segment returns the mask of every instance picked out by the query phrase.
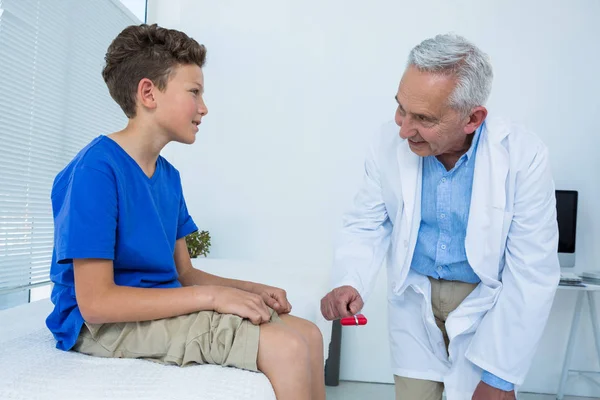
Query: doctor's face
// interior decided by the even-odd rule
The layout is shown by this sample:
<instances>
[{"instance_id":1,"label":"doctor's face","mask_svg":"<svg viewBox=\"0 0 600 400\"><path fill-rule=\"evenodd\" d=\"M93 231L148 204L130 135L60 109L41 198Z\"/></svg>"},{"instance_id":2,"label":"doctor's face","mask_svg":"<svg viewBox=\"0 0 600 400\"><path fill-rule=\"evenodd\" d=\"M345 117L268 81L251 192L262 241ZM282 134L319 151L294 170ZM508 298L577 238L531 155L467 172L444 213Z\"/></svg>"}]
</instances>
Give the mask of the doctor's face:
<instances>
[{"instance_id":1,"label":"doctor's face","mask_svg":"<svg viewBox=\"0 0 600 400\"><path fill-rule=\"evenodd\" d=\"M432 155L437 156L463 152L469 134L473 133L475 129L470 125L470 117L463 114L449 106L449 99L456 84L456 79L451 76L443 76L421 71L411 65L405 72L400 83L396 98L398 105L395 117L395 122L400 128L400 135L403 139L407 139L410 149L419 156L424 157Z\"/></svg>"}]
</instances>

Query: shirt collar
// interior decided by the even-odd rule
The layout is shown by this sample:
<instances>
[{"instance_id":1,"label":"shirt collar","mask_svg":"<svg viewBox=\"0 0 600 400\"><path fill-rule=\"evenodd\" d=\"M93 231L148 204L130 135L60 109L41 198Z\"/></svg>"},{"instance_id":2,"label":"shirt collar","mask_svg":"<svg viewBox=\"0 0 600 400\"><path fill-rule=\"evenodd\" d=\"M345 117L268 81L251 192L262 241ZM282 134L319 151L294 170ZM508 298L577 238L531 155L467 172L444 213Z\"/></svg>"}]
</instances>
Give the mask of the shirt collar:
<instances>
[{"instance_id":1,"label":"shirt collar","mask_svg":"<svg viewBox=\"0 0 600 400\"><path fill-rule=\"evenodd\" d=\"M485 120L475 132L473 135L474 135L471 145L469 149L465 154L464 157L466 158L466 162L468 162L477 148L480 136L485 124Z\"/></svg>"}]
</instances>

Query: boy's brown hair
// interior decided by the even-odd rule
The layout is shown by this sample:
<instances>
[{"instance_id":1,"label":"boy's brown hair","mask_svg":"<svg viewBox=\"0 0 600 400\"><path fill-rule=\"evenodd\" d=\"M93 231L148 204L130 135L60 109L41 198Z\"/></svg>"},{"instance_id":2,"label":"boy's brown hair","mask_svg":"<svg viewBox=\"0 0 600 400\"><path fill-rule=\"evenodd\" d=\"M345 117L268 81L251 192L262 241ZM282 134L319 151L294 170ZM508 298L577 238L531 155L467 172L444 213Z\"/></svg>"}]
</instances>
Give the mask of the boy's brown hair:
<instances>
[{"instance_id":1,"label":"boy's brown hair","mask_svg":"<svg viewBox=\"0 0 600 400\"><path fill-rule=\"evenodd\" d=\"M105 58L106 64L102 71L102 75L108 87L110 95L122 109L128 118L136 117L136 94L138 85L141 79L146 78L150 79L161 91L165 89L170 75L174 67L181 65L195 64L202 68L206 58L206 48L182 32L176 30L161 28L155 24L151 25L144 24L127 27L114 39L107 51Z\"/></svg>"}]
</instances>

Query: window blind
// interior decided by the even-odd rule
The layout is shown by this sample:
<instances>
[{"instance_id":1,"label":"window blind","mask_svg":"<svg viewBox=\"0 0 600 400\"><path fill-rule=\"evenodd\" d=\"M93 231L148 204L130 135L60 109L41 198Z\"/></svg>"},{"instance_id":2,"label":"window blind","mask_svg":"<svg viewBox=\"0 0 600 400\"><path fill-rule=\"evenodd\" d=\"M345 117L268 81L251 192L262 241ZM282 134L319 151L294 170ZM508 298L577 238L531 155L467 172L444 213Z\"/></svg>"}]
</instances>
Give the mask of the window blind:
<instances>
[{"instance_id":1,"label":"window blind","mask_svg":"<svg viewBox=\"0 0 600 400\"><path fill-rule=\"evenodd\" d=\"M101 76L105 52L112 39L126 26L141 23L117 0L0 0L0 293L8 293L48 284L53 245L53 223L50 194L54 177L72 158L83 147L96 136L121 129L126 124L126 117L111 98Z\"/></svg>"}]
</instances>

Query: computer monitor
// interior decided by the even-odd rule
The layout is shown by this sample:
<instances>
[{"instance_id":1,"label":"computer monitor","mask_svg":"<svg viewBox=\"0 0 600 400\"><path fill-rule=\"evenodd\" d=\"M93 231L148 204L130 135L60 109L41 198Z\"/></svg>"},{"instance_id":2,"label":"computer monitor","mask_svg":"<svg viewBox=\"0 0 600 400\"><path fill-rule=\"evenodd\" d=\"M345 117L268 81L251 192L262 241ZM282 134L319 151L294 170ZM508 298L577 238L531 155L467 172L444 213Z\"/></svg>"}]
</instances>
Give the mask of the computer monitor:
<instances>
[{"instance_id":1,"label":"computer monitor","mask_svg":"<svg viewBox=\"0 0 600 400\"><path fill-rule=\"evenodd\" d=\"M561 268L571 268L575 266L575 255L577 215L578 192L570 190L556 190L556 203L559 234L558 254Z\"/></svg>"}]
</instances>

